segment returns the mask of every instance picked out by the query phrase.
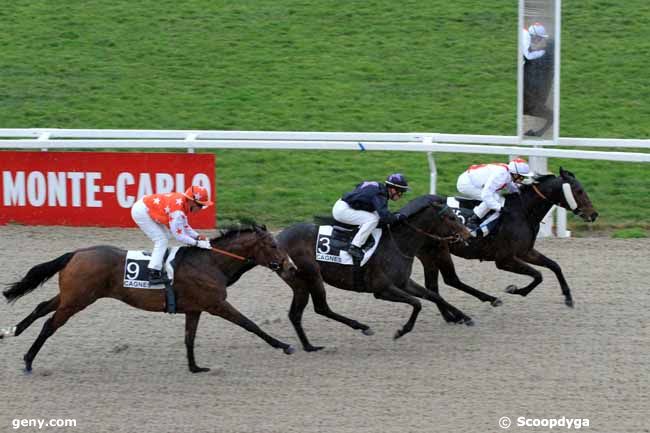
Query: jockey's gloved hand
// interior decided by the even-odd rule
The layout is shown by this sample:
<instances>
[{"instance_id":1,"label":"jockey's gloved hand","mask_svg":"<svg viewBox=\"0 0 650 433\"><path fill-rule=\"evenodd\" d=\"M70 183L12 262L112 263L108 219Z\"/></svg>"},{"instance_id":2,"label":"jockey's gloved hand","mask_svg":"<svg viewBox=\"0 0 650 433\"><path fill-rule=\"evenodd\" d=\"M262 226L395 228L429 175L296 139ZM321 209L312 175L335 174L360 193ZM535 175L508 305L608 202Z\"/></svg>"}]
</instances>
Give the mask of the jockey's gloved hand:
<instances>
[{"instance_id":1,"label":"jockey's gloved hand","mask_svg":"<svg viewBox=\"0 0 650 433\"><path fill-rule=\"evenodd\" d=\"M210 242L207 240L199 240L196 245L197 247L205 249L210 249L212 248Z\"/></svg>"}]
</instances>

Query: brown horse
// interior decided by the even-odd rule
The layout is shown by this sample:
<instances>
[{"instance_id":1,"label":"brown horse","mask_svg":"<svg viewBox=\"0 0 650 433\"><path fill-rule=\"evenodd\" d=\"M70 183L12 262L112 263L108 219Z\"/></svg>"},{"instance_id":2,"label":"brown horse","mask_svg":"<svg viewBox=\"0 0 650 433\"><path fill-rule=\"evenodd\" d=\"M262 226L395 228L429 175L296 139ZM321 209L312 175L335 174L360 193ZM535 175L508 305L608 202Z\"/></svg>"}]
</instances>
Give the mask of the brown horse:
<instances>
[{"instance_id":1,"label":"brown horse","mask_svg":"<svg viewBox=\"0 0 650 433\"><path fill-rule=\"evenodd\" d=\"M197 365L194 356L194 340L202 310L221 317L257 335L274 348L281 348L287 354L293 353L295 348L268 335L227 301L226 287L238 280L241 275L258 264L270 268L286 278L296 270L295 266L284 250L278 248L274 238L263 226L254 225L245 228L229 229L210 241L215 251L190 247L180 247L175 259L174 287L178 296L177 311L186 315L185 340L189 368L192 373L210 371ZM37 265L30 269L23 279L11 285L3 293L8 302L12 302L35 289L59 272L59 294L37 306L34 311L15 327L7 330L0 330L0 338L19 335L37 319L50 313L55 312L45 323L38 337L24 357L26 372L32 371L32 362L45 341L72 316L101 298L114 298L140 309L156 312L165 312L165 290L132 288L123 287L126 251L110 246L95 246L67 253L51 261ZM230 255L217 254L224 251Z\"/></svg>"},{"instance_id":2,"label":"brown horse","mask_svg":"<svg viewBox=\"0 0 650 433\"><path fill-rule=\"evenodd\" d=\"M333 312L327 303L324 283L346 290L371 293L378 299L409 304L413 308L411 316L403 328L396 332L395 338L399 338L412 330L422 305L416 296L433 302L457 323L472 324L472 319L445 301L437 294L409 280L415 255L425 241L431 237L440 240L444 237L456 239L469 238L469 232L439 196L427 195L415 198L398 212L407 217L405 222L386 228L376 251L365 266L363 285L354 284L354 267L315 260L318 227L312 224L296 224L282 231L278 236L279 245L286 249L298 267L298 271L293 275L282 277L293 290L293 299L290 309L289 316L305 351L316 351L323 348L311 345L302 326L302 315L311 295L317 313L361 331L367 335L373 334L368 326Z\"/></svg>"}]
</instances>

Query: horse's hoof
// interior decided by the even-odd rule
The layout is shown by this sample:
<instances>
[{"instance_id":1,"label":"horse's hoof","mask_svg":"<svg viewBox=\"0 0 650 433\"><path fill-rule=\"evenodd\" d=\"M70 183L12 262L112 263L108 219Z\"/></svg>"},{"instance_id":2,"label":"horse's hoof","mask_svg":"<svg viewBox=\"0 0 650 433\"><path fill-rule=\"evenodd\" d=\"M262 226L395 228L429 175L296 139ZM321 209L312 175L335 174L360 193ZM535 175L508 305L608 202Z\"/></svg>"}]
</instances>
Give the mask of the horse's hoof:
<instances>
[{"instance_id":1,"label":"horse's hoof","mask_svg":"<svg viewBox=\"0 0 650 433\"><path fill-rule=\"evenodd\" d=\"M574 308L574 301L571 299L565 299L565 305L571 308Z\"/></svg>"},{"instance_id":2,"label":"horse's hoof","mask_svg":"<svg viewBox=\"0 0 650 433\"><path fill-rule=\"evenodd\" d=\"M295 352L295 348L293 346L289 345L289 346L283 349L283 352L288 355L290 355L294 353Z\"/></svg>"},{"instance_id":3,"label":"horse's hoof","mask_svg":"<svg viewBox=\"0 0 650 433\"><path fill-rule=\"evenodd\" d=\"M26 375L31 375L32 373L32 368L30 367L26 367L23 369L23 373Z\"/></svg>"},{"instance_id":4,"label":"horse's hoof","mask_svg":"<svg viewBox=\"0 0 650 433\"><path fill-rule=\"evenodd\" d=\"M369 328L362 330L362 333L367 336L371 336L374 335L374 331L370 328Z\"/></svg>"},{"instance_id":5,"label":"horse's hoof","mask_svg":"<svg viewBox=\"0 0 650 433\"><path fill-rule=\"evenodd\" d=\"M475 326L476 323L475 322L472 318L467 318L463 323L467 326Z\"/></svg>"},{"instance_id":6,"label":"horse's hoof","mask_svg":"<svg viewBox=\"0 0 650 433\"><path fill-rule=\"evenodd\" d=\"M307 352L314 352L319 351L325 348L325 346L305 346L304 349Z\"/></svg>"},{"instance_id":7,"label":"horse's hoof","mask_svg":"<svg viewBox=\"0 0 650 433\"><path fill-rule=\"evenodd\" d=\"M511 294L517 294L518 287L515 285L510 285L506 287L505 292Z\"/></svg>"},{"instance_id":8,"label":"horse's hoof","mask_svg":"<svg viewBox=\"0 0 650 433\"><path fill-rule=\"evenodd\" d=\"M504 303L499 298L495 298L490 304L492 305L490 306L496 307L500 306Z\"/></svg>"},{"instance_id":9,"label":"horse's hoof","mask_svg":"<svg viewBox=\"0 0 650 433\"><path fill-rule=\"evenodd\" d=\"M190 369L191 372L194 373L209 372L210 370L210 368L195 367Z\"/></svg>"}]
</instances>

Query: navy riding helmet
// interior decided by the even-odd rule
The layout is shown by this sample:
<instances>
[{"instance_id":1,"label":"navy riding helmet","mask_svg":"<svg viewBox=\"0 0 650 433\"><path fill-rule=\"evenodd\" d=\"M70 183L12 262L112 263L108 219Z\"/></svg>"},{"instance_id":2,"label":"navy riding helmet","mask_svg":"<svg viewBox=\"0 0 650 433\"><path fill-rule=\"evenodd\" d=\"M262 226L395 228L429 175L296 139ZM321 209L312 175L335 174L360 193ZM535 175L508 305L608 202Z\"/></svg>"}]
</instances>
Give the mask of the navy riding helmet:
<instances>
[{"instance_id":1,"label":"navy riding helmet","mask_svg":"<svg viewBox=\"0 0 650 433\"><path fill-rule=\"evenodd\" d=\"M408 183L404 175L400 173L395 173L388 176L385 182L387 186L395 188L401 191L406 191L410 190Z\"/></svg>"}]
</instances>

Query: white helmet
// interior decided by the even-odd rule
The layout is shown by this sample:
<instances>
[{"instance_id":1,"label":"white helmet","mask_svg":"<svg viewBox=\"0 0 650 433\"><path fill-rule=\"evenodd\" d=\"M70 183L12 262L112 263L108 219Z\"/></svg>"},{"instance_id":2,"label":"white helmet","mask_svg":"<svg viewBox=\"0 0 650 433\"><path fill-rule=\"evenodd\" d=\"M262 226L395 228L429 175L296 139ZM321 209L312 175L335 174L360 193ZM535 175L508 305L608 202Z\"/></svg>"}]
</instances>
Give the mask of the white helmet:
<instances>
[{"instance_id":1,"label":"white helmet","mask_svg":"<svg viewBox=\"0 0 650 433\"><path fill-rule=\"evenodd\" d=\"M533 173L530 173L530 169L528 163L523 159L518 158L509 162L508 167L510 173L514 175L518 175L526 177L531 177Z\"/></svg>"},{"instance_id":2,"label":"white helmet","mask_svg":"<svg viewBox=\"0 0 650 433\"><path fill-rule=\"evenodd\" d=\"M543 38L548 38L549 36L546 31L545 27L540 23L538 22L534 22L528 29L528 31L531 36L535 36Z\"/></svg>"}]
</instances>

